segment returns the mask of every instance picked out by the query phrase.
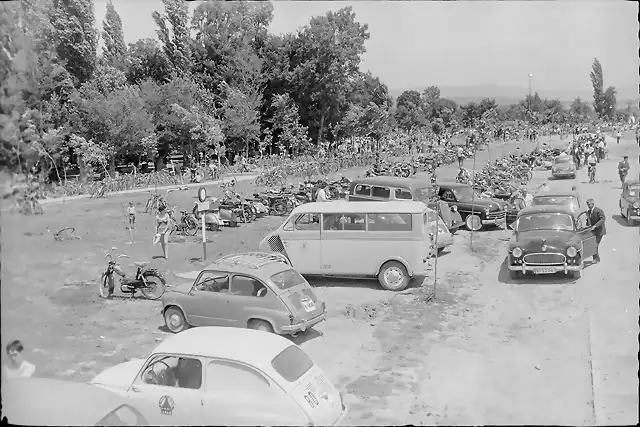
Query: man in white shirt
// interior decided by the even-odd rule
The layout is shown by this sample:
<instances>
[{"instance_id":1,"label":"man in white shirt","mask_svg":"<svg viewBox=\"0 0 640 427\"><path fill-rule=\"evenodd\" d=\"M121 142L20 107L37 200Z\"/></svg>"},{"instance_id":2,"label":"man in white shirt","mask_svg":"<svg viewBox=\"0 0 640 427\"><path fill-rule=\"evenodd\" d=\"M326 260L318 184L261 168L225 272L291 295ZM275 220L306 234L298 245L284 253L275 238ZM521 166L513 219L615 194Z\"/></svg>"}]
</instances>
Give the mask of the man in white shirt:
<instances>
[{"instance_id":1,"label":"man in white shirt","mask_svg":"<svg viewBox=\"0 0 640 427\"><path fill-rule=\"evenodd\" d=\"M457 156L460 169L461 168L463 167L464 155L463 147L459 146L457 148Z\"/></svg>"},{"instance_id":2,"label":"man in white shirt","mask_svg":"<svg viewBox=\"0 0 640 427\"><path fill-rule=\"evenodd\" d=\"M35 371L35 366L23 359L22 354L24 347L22 343L18 340L16 340L7 345L6 350L9 357L9 364L4 366L3 373L8 379L23 378L31 377Z\"/></svg>"},{"instance_id":3,"label":"man in white shirt","mask_svg":"<svg viewBox=\"0 0 640 427\"><path fill-rule=\"evenodd\" d=\"M317 192L316 197L316 202L324 202L329 200L329 198L325 190L326 185L325 183L321 183L320 187Z\"/></svg>"}]
</instances>

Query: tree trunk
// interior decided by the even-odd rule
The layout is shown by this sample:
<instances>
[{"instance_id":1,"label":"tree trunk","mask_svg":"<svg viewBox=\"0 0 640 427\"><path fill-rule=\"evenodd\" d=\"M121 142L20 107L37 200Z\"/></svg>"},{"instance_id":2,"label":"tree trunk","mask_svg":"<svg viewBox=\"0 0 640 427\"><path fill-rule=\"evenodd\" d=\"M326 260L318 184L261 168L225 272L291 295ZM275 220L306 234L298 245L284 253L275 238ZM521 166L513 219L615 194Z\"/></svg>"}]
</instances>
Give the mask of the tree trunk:
<instances>
[{"instance_id":1,"label":"tree trunk","mask_svg":"<svg viewBox=\"0 0 640 427\"><path fill-rule=\"evenodd\" d=\"M108 169L109 175L111 178L115 177L115 169L116 171L115 164L115 156L111 158L109 162L109 171Z\"/></svg>"},{"instance_id":2,"label":"tree trunk","mask_svg":"<svg viewBox=\"0 0 640 427\"><path fill-rule=\"evenodd\" d=\"M318 131L317 139L317 143L318 149L321 145L322 141L322 136L324 128L325 114L324 109L323 111L320 118L320 125Z\"/></svg>"},{"instance_id":3,"label":"tree trunk","mask_svg":"<svg viewBox=\"0 0 640 427\"><path fill-rule=\"evenodd\" d=\"M87 180L87 170L86 165L83 159L82 160L82 156L77 156L77 161L79 169L79 178L80 182L86 182Z\"/></svg>"}]
</instances>

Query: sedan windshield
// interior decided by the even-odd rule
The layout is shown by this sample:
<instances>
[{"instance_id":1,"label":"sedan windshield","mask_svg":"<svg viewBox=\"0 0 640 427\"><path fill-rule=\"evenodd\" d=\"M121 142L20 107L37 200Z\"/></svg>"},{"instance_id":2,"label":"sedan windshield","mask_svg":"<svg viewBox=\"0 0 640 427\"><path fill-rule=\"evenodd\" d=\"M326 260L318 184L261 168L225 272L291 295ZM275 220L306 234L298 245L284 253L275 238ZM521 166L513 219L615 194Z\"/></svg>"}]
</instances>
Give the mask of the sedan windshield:
<instances>
[{"instance_id":1,"label":"sedan windshield","mask_svg":"<svg viewBox=\"0 0 640 427\"><path fill-rule=\"evenodd\" d=\"M459 187L453 189L453 192L456 197L457 201L470 201L474 198L474 194L472 189L470 188L472 187Z\"/></svg>"},{"instance_id":2,"label":"sedan windshield","mask_svg":"<svg viewBox=\"0 0 640 427\"><path fill-rule=\"evenodd\" d=\"M537 214L525 215L518 218L515 229L520 232L539 230L573 231L574 227L573 220L570 215L562 213L535 213Z\"/></svg>"},{"instance_id":3,"label":"sedan windshield","mask_svg":"<svg viewBox=\"0 0 640 427\"><path fill-rule=\"evenodd\" d=\"M573 159L569 156L563 156L555 158L555 164L563 164L572 163L573 161Z\"/></svg>"}]
</instances>

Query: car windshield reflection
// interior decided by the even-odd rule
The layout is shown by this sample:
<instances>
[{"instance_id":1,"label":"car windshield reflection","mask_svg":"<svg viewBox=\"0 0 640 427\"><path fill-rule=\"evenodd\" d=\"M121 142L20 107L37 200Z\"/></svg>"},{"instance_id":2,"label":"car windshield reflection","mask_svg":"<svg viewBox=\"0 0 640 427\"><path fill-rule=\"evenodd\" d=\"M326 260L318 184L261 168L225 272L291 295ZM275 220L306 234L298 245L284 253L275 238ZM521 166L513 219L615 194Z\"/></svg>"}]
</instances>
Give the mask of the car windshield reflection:
<instances>
[{"instance_id":1,"label":"car windshield reflection","mask_svg":"<svg viewBox=\"0 0 640 427\"><path fill-rule=\"evenodd\" d=\"M538 230L573 231L574 227L573 220L570 215L562 213L542 213L540 214L525 215L518 218L517 223L515 228L517 232L522 232Z\"/></svg>"}]
</instances>

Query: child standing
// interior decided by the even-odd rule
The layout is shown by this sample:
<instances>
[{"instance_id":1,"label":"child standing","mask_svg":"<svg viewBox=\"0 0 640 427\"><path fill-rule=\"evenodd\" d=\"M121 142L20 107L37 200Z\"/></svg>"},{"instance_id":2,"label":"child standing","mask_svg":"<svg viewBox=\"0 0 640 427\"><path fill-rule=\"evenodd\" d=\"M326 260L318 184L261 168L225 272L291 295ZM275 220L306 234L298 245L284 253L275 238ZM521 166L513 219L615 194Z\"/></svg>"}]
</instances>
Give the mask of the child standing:
<instances>
[{"instance_id":1,"label":"child standing","mask_svg":"<svg viewBox=\"0 0 640 427\"><path fill-rule=\"evenodd\" d=\"M130 201L127 210L128 217L129 223L129 229L135 229L135 218L136 214L134 205L133 201Z\"/></svg>"},{"instance_id":2,"label":"child standing","mask_svg":"<svg viewBox=\"0 0 640 427\"><path fill-rule=\"evenodd\" d=\"M18 339L6 346L7 355L9 356L9 363L5 365L3 374L9 379L14 378L22 378L31 377L35 371L35 366L23 359L22 353L24 349L23 345Z\"/></svg>"}]
</instances>

